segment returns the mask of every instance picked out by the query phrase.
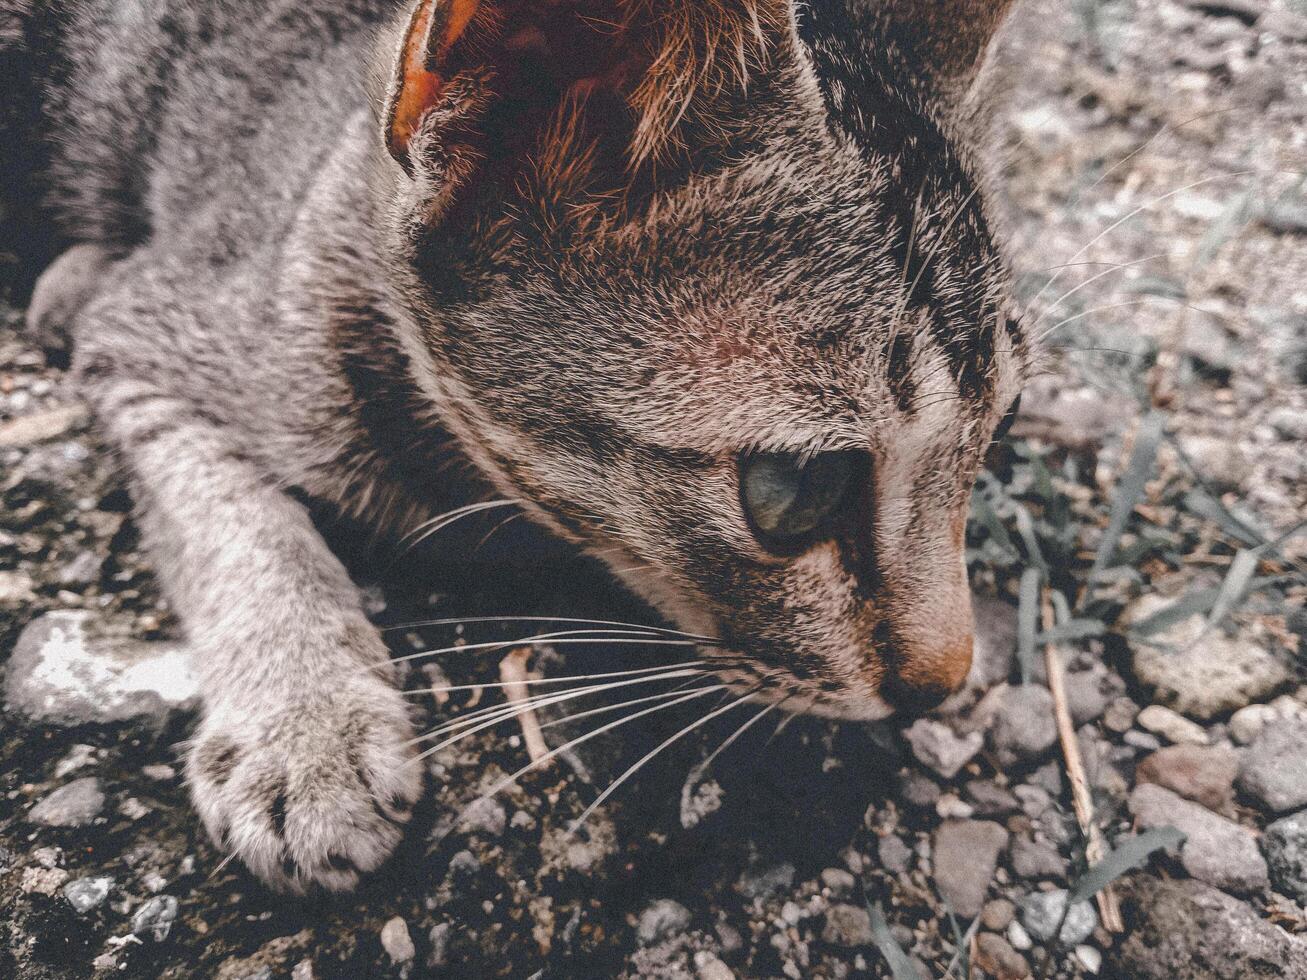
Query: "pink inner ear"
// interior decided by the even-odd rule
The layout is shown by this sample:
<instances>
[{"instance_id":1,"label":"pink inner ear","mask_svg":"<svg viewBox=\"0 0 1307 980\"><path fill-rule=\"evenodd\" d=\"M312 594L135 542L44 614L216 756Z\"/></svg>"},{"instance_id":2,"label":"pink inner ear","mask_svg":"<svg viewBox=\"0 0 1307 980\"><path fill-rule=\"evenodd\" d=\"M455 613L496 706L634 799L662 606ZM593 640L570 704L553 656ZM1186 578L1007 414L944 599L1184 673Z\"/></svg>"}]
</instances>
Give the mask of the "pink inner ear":
<instances>
[{"instance_id":1,"label":"pink inner ear","mask_svg":"<svg viewBox=\"0 0 1307 980\"><path fill-rule=\"evenodd\" d=\"M442 63L449 50L466 29L479 8L479 0L422 0L415 11L405 36L400 58L398 88L391 114L388 143L392 157L408 168L408 145L426 113L435 103L445 85L445 79L427 66ZM433 42L438 6L443 20L438 41Z\"/></svg>"}]
</instances>

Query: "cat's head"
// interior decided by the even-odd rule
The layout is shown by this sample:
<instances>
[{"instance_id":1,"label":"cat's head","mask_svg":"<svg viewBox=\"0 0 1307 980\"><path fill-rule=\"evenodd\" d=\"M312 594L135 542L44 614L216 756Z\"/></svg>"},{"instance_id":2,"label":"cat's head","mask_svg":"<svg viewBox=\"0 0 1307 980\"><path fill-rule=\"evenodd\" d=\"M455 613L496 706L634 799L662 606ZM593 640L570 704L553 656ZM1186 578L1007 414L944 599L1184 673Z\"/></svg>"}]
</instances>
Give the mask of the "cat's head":
<instances>
[{"instance_id":1,"label":"cat's head","mask_svg":"<svg viewBox=\"0 0 1307 980\"><path fill-rule=\"evenodd\" d=\"M972 621L963 547L969 494L987 448L1018 394L1029 357L971 161L955 124L968 86L1007 4L977 0L533 0L425 0L413 9L390 90L385 133L395 164L386 176L395 271L417 330L408 340L422 379L472 458L509 495L558 532L603 559L627 584L687 630L721 638L720 654L743 660L722 673L802 709L860 719L935 704L964 680L971 659Z\"/></svg>"}]
</instances>

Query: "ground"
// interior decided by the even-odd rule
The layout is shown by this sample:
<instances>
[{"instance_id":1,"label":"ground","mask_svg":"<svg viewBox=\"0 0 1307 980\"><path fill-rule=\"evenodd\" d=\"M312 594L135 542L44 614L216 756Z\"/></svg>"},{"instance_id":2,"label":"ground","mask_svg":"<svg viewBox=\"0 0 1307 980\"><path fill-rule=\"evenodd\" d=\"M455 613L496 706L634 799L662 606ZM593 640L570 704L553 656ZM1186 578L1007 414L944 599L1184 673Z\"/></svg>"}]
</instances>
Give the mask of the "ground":
<instances>
[{"instance_id":1,"label":"ground","mask_svg":"<svg viewBox=\"0 0 1307 980\"><path fill-rule=\"evenodd\" d=\"M1307 689L1303 685L1307 535L1292 535L1307 512L1307 15L1283 0L1034 1L1021 12L1003 52L1013 90L998 119L1004 161L995 185L1029 326L1048 331L1048 356L1014 433L978 490L970 540L981 650L967 691L936 717L911 724L844 725L764 718L703 768L700 764L749 716L730 713L670 745L570 833L571 824L612 780L698 717L688 704L592 739L488 803L466 806L527 759L517 723L491 728L429 757L429 799L396 860L355 896L292 901L264 891L201 836L179 775L179 752L193 722L191 693L168 657L174 628L137 543L130 499L64 372L20 332L21 309L5 306L0 330L0 661L8 660L0 753L0 975L22 977L664 977L891 976L942 976L1307 977ZM582 579L557 574L525 591L427 594L419 558L399 567L356 561L379 624L497 612L648 617ZM405 682L432 727L503 697L496 688L432 695L422 688L496 681L504 651L532 626L507 623L388 630L400 655L461 642L504 641L487 653L413 659ZM1104 929L1095 904L1073 905L1057 937L1066 889L1090 881L1042 656L1049 640L1068 670L1067 698L1099 828L1141 871L1114 884L1126 931ZM605 650L539 648L529 665L553 677L659 662L666 652L615 645ZM1187 835L1184 845L1131 855L1135 834L1170 825ZM1068 607L1051 633L1037 627L1043 589ZM588 730L575 724L545 731L554 745Z\"/></svg>"}]
</instances>

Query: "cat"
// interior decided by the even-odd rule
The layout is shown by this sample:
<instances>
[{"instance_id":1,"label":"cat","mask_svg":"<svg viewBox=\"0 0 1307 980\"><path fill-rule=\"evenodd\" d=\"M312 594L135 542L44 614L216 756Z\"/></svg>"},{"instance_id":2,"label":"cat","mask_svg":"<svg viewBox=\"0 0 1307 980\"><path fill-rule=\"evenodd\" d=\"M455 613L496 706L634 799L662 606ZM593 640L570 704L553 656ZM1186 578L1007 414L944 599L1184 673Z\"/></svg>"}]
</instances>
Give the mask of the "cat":
<instances>
[{"instance_id":1,"label":"cat","mask_svg":"<svg viewBox=\"0 0 1307 980\"><path fill-rule=\"evenodd\" d=\"M702 646L702 661L739 693L829 717L866 720L933 707L966 677L973 638L963 542L970 486L1021 388L1033 356L1014 304L976 158L977 77L1008 0L333 0L312 4L279 0L0 0L0 59L12 108L0 120L7 184L33 194L66 250L40 277L28 315L37 334L72 333L74 367L104 435L121 453L151 557L195 653L205 703L186 766L195 805L212 839L278 890L347 890L390 856L422 788L409 712L354 583L311 523L305 501L325 502L392 535L408 534L461 498L453 459L551 533L602 560L625 585Z\"/></svg>"}]
</instances>

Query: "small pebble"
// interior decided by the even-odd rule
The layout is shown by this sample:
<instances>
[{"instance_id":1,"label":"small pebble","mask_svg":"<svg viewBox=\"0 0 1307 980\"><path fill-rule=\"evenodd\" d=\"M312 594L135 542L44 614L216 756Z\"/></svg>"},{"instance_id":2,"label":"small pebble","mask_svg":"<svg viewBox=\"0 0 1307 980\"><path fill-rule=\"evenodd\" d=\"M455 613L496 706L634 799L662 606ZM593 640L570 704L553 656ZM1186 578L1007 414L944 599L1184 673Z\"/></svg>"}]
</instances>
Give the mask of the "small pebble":
<instances>
[{"instance_id":1,"label":"small pebble","mask_svg":"<svg viewBox=\"0 0 1307 980\"><path fill-rule=\"evenodd\" d=\"M110 877L87 877L68 882L63 889L64 896L76 912L83 915L100 906L107 898L114 883L114 879Z\"/></svg>"},{"instance_id":2,"label":"small pebble","mask_svg":"<svg viewBox=\"0 0 1307 980\"><path fill-rule=\"evenodd\" d=\"M694 959L697 980L735 980L736 974L732 969L714 954L705 950L695 952Z\"/></svg>"},{"instance_id":3,"label":"small pebble","mask_svg":"<svg viewBox=\"0 0 1307 980\"><path fill-rule=\"evenodd\" d=\"M106 800L100 781L94 777L85 777L73 781L55 790L40 801L30 810L27 817L30 822L46 826L63 827L79 827L88 824L100 814L104 807Z\"/></svg>"},{"instance_id":4,"label":"small pebble","mask_svg":"<svg viewBox=\"0 0 1307 980\"><path fill-rule=\"evenodd\" d=\"M134 935L142 937L149 935L158 943L167 939L178 912L178 901L174 896L162 895L151 898L132 915L132 931Z\"/></svg>"},{"instance_id":5,"label":"small pebble","mask_svg":"<svg viewBox=\"0 0 1307 980\"><path fill-rule=\"evenodd\" d=\"M678 902L668 899L661 899L650 904L640 915L636 931L639 944L645 946L653 945L682 932L688 927L691 921L691 914L687 908Z\"/></svg>"},{"instance_id":6,"label":"small pebble","mask_svg":"<svg viewBox=\"0 0 1307 980\"><path fill-rule=\"evenodd\" d=\"M1034 947L1033 940L1018 920L1014 919L1008 926L1005 933L1006 937L1013 948L1019 951L1027 951Z\"/></svg>"},{"instance_id":7,"label":"small pebble","mask_svg":"<svg viewBox=\"0 0 1307 980\"><path fill-rule=\"evenodd\" d=\"M822 871L820 876L823 886L828 889L834 897L844 897L852 892L856 883L854 876L846 870L838 868L827 868Z\"/></svg>"},{"instance_id":8,"label":"small pebble","mask_svg":"<svg viewBox=\"0 0 1307 980\"><path fill-rule=\"evenodd\" d=\"M393 963L397 965L411 961L417 953L406 922L402 917L396 916L387 921L382 928L380 934L381 944Z\"/></svg>"},{"instance_id":9,"label":"small pebble","mask_svg":"<svg viewBox=\"0 0 1307 980\"><path fill-rule=\"evenodd\" d=\"M1075 949L1075 958L1082 968L1091 975L1097 975L1102 967L1103 960L1102 953L1095 947L1081 943Z\"/></svg>"},{"instance_id":10,"label":"small pebble","mask_svg":"<svg viewBox=\"0 0 1307 980\"><path fill-rule=\"evenodd\" d=\"M1081 943L1091 935L1098 924L1097 914L1089 902L1078 902L1067 909L1068 891L1061 889L1032 893L1019 902L1021 921L1031 936L1045 942L1052 941L1059 921L1064 921L1057 937L1062 944L1069 946Z\"/></svg>"},{"instance_id":11,"label":"small pebble","mask_svg":"<svg viewBox=\"0 0 1307 980\"><path fill-rule=\"evenodd\" d=\"M848 948L863 946L872 942L873 937L869 912L865 907L846 904L836 904L827 910L825 925L822 934L823 941L831 944Z\"/></svg>"},{"instance_id":12,"label":"small pebble","mask_svg":"<svg viewBox=\"0 0 1307 980\"><path fill-rule=\"evenodd\" d=\"M1141 711L1136 722L1143 728L1166 739L1175 744L1185 744L1204 745L1208 743L1207 734L1201 726L1166 707L1159 705L1150 705Z\"/></svg>"}]
</instances>

